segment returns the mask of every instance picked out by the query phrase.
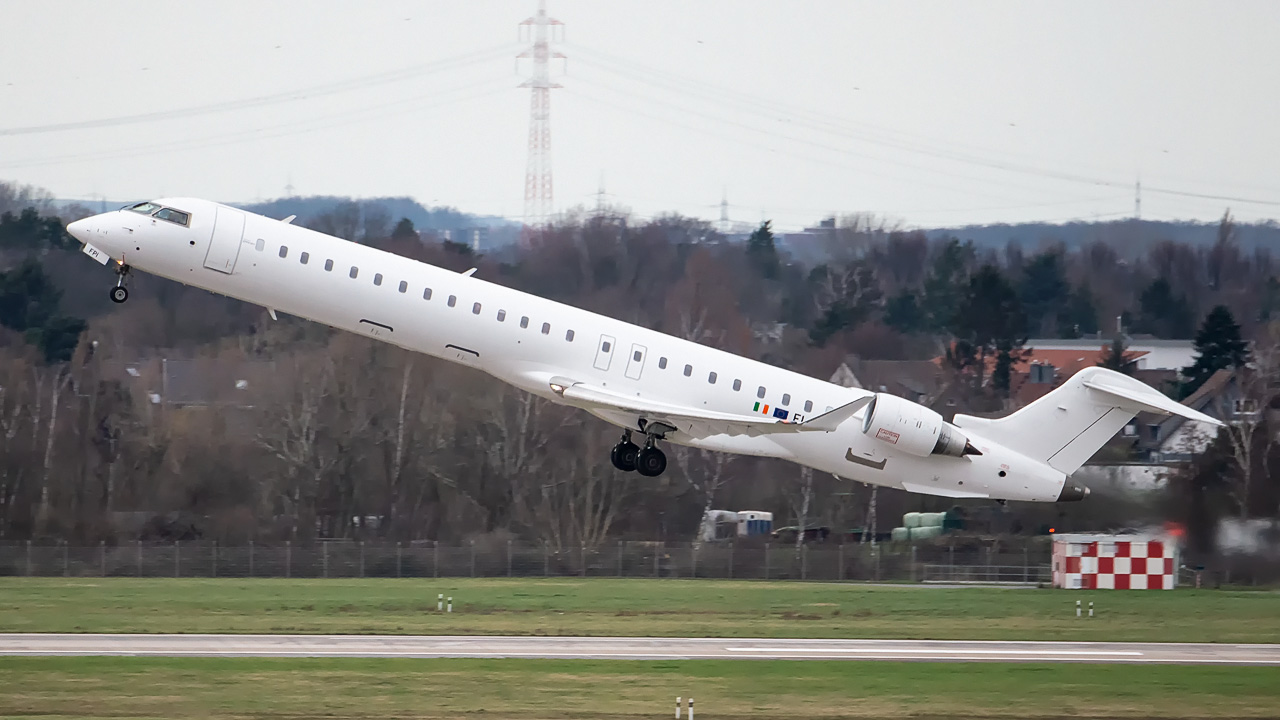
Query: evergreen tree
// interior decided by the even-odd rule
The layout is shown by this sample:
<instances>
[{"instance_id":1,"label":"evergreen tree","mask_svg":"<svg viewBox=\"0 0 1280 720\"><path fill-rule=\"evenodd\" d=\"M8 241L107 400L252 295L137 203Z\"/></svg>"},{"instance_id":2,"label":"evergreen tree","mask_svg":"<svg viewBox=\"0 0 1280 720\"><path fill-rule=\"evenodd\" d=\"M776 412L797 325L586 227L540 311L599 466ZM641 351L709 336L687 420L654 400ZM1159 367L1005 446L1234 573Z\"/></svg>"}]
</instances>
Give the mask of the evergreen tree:
<instances>
[{"instance_id":1,"label":"evergreen tree","mask_svg":"<svg viewBox=\"0 0 1280 720\"><path fill-rule=\"evenodd\" d=\"M1185 338L1193 332L1193 314L1184 296L1175 295L1171 285L1164 277L1155 280L1143 290L1139 298L1140 312L1137 329L1143 332L1148 332L1162 338Z\"/></svg>"},{"instance_id":2,"label":"evergreen tree","mask_svg":"<svg viewBox=\"0 0 1280 720\"><path fill-rule=\"evenodd\" d=\"M884 321L886 325L903 333L912 333L922 330L925 319L917 300L916 294L908 290L904 290L887 301L885 305Z\"/></svg>"},{"instance_id":3,"label":"evergreen tree","mask_svg":"<svg viewBox=\"0 0 1280 720\"><path fill-rule=\"evenodd\" d=\"M1037 255L1024 266L1019 289L1019 295L1028 323L1026 332L1039 336L1059 327L1070 292L1070 287L1066 279L1060 251L1053 251Z\"/></svg>"},{"instance_id":4,"label":"evergreen tree","mask_svg":"<svg viewBox=\"0 0 1280 720\"><path fill-rule=\"evenodd\" d=\"M69 360L85 327L85 321L58 314L61 294L45 273L42 265L32 257L28 257L18 266L7 272L0 273L0 325L23 334L27 342L39 348L48 362L57 362Z\"/></svg>"},{"instance_id":5,"label":"evergreen tree","mask_svg":"<svg viewBox=\"0 0 1280 720\"><path fill-rule=\"evenodd\" d=\"M418 235L413 223L409 218L405 217L398 221L390 236L393 239L399 240L410 239L417 239Z\"/></svg>"},{"instance_id":6,"label":"evergreen tree","mask_svg":"<svg viewBox=\"0 0 1280 720\"><path fill-rule=\"evenodd\" d=\"M1182 385L1182 397L1187 397L1193 393L1218 370L1233 367L1242 367L1248 360L1247 344L1242 340L1239 327L1227 307L1220 305L1214 307L1206 317L1194 340L1197 357L1191 366L1183 368L1182 372L1186 379Z\"/></svg>"},{"instance_id":7,"label":"evergreen tree","mask_svg":"<svg viewBox=\"0 0 1280 720\"><path fill-rule=\"evenodd\" d=\"M774 235L771 229L771 221L765 221L750 235L747 245L747 258L760 276L766 279L773 280L778 278L780 274L780 263L774 241Z\"/></svg>"},{"instance_id":8,"label":"evergreen tree","mask_svg":"<svg viewBox=\"0 0 1280 720\"><path fill-rule=\"evenodd\" d=\"M985 264L970 280L965 294L951 326L952 333L969 348L966 352L979 372L978 384L987 359L995 355L996 361L991 384L998 390L1007 393L1012 365L1021 358L1021 348L1026 339L1026 321L1017 293L997 267Z\"/></svg>"},{"instance_id":9,"label":"evergreen tree","mask_svg":"<svg viewBox=\"0 0 1280 720\"><path fill-rule=\"evenodd\" d=\"M1106 350L1104 350L1102 356L1095 365L1131 375L1134 368L1134 363L1127 355L1127 346L1122 336L1116 336Z\"/></svg>"},{"instance_id":10,"label":"evergreen tree","mask_svg":"<svg viewBox=\"0 0 1280 720\"><path fill-rule=\"evenodd\" d=\"M1064 338L1076 338L1097 333L1099 328L1095 303L1092 292L1088 284L1083 284L1075 291L1071 293L1065 309L1059 316L1058 335Z\"/></svg>"},{"instance_id":11,"label":"evergreen tree","mask_svg":"<svg viewBox=\"0 0 1280 720\"><path fill-rule=\"evenodd\" d=\"M967 268L973 257L974 251L972 245L962 245L959 240L953 237L946 242L935 259L925 280L920 306L924 329L936 332L943 332L951 326L958 307L965 293L967 278Z\"/></svg>"}]
</instances>

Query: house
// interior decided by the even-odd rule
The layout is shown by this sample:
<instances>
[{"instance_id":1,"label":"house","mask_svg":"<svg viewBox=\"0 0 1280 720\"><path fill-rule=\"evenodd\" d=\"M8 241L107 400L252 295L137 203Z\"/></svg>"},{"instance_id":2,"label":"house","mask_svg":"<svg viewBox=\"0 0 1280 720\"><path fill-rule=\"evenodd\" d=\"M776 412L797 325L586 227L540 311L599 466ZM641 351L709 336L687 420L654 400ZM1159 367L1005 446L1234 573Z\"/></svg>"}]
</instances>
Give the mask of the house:
<instances>
[{"instance_id":1,"label":"house","mask_svg":"<svg viewBox=\"0 0 1280 720\"><path fill-rule=\"evenodd\" d=\"M1217 429L1186 421L1178 416L1164 416L1141 413L1122 430L1121 436L1132 439L1134 450L1141 456L1155 463L1185 462L1205 450L1216 436ZM1236 370L1224 369L1216 372L1190 396L1181 402L1187 406L1221 420L1228 421L1241 410L1241 393Z\"/></svg>"},{"instance_id":2,"label":"house","mask_svg":"<svg viewBox=\"0 0 1280 720\"><path fill-rule=\"evenodd\" d=\"M1192 339L1158 339L1140 335L1122 335L1127 352L1133 354L1137 370L1167 370L1178 371L1193 364L1196 354ZM1063 351L1095 356L1108 350L1113 340L1099 334L1093 337L1073 339L1028 339L1022 347L1036 352L1047 351Z\"/></svg>"},{"instance_id":3,"label":"house","mask_svg":"<svg viewBox=\"0 0 1280 720\"><path fill-rule=\"evenodd\" d=\"M830 382L846 387L862 388L874 392L882 392L902 397L930 408L949 420L958 412L973 412L964 401L965 395L953 381L953 376L940 363L930 360L909 361L889 360L865 360L853 355L848 355L830 378Z\"/></svg>"}]
</instances>

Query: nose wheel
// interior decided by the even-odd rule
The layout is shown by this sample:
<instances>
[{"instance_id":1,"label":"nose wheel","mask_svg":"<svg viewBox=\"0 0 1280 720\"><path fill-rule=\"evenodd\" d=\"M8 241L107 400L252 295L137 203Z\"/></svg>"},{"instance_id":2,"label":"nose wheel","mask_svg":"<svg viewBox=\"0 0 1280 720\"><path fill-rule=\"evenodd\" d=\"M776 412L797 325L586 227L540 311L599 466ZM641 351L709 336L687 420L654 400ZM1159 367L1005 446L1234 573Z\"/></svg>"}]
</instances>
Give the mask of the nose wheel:
<instances>
[{"instance_id":1,"label":"nose wheel","mask_svg":"<svg viewBox=\"0 0 1280 720\"><path fill-rule=\"evenodd\" d=\"M129 294L125 285L130 269L128 265L121 264L117 266L116 272L118 277L116 286L110 289L110 294L111 300L115 303L119 304L127 301Z\"/></svg>"}]
</instances>

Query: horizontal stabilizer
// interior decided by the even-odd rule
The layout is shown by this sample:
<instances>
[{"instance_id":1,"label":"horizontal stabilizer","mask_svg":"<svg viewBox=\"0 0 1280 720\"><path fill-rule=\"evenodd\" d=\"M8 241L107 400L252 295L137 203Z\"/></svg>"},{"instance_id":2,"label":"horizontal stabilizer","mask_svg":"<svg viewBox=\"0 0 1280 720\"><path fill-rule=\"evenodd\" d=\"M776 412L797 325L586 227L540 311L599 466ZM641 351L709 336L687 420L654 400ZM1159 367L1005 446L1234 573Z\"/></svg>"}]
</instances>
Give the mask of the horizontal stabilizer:
<instances>
[{"instance_id":1,"label":"horizontal stabilizer","mask_svg":"<svg viewBox=\"0 0 1280 720\"><path fill-rule=\"evenodd\" d=\"M1144 384L1138 383L1128 384L1124 386L1101 379L1092 379L1084 382L1084 387L1106 394L1115 399L1136 405L1134 409L1168 415L1176 415L1192 420L1216 426L1223 426L1221 421L1173 400L1156 390Z\"/></svg>"}]
</instances>

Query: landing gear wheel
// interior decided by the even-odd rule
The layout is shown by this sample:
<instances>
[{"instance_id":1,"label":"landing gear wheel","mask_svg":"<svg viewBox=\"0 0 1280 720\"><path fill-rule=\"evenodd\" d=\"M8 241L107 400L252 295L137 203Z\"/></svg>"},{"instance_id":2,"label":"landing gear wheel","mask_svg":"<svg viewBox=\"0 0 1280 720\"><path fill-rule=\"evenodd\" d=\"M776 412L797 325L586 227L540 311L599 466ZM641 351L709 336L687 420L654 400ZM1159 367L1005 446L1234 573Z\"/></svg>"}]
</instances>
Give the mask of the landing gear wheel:
<instances>
[{"instance_id":1,"label":"landing gear wheel","mask_svg":"<svg viewBox=\"0 0 1280 720\"><path fill-rule=\"evenodd\" d=\"M648 477L655 477L660 475L664 472L667 465L667 460L664 453L656 447L650 445L640 451L637 460L637 471L642 475Z\"/></svg>"},{"instance_id":2,"label":"landing gear wheel","mask_svg":"<svg viewBox=\"0 0 1280 720\"><path fill-rule=\"evenodd\" d=\"M637 458L640 452L640 448L636 445L628 440L625 439L613 447L611 454L611 461L615 468L624 472L631 472L637 470Z\"/></svg>"},{"instance_id":3,"label":"landing gear wheel","mask_svg":"<svg viewBox=\"0 0 1280 720\"><path fill-rule=\"evenodd\" d=\"M110 293L111 300L117 304L125 302L128 298L128 292L126 288L122 286L118 286L111 288Z\"/></svg>"}]
</instances>

